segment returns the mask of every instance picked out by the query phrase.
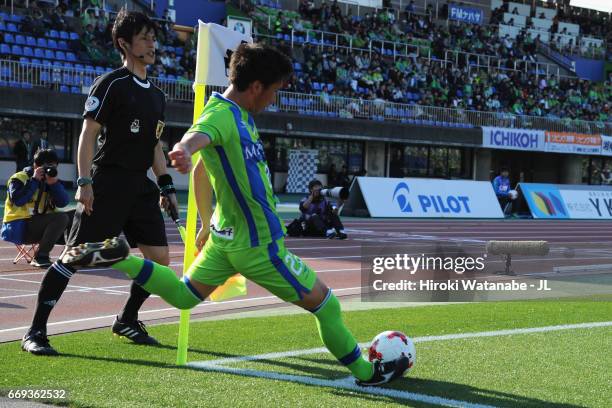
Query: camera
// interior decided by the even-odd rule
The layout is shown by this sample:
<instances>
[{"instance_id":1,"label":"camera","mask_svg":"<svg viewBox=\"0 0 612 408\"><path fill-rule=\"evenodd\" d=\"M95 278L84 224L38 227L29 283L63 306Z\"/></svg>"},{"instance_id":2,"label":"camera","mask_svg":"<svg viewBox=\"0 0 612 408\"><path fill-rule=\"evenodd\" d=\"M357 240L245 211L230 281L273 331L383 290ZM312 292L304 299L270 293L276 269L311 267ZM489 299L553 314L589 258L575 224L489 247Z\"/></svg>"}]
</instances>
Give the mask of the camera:
<instances>
[{"instance_id":1,"label":"camera","mask_svg":"<svg viewBox=\"0 0 612 408\"><path fill-rule=\"evenodd\" d=\"M334 188L322 189L320 190L320 194L325 197L339 199L344 200L348 199L349 195L349 189L345 187L332 187Z\"/></svg>"},{"instance_id":2,"label":"camera","mask_svg":"<svg viewBox=\"0 0 612 408\"><path fill-rule=\"evenodd\" d=\"M58 171L56 167L54 166L44 166L43 168L46 176L51 177L55 177L58 175Z\"/></svg>"}]
</instances>

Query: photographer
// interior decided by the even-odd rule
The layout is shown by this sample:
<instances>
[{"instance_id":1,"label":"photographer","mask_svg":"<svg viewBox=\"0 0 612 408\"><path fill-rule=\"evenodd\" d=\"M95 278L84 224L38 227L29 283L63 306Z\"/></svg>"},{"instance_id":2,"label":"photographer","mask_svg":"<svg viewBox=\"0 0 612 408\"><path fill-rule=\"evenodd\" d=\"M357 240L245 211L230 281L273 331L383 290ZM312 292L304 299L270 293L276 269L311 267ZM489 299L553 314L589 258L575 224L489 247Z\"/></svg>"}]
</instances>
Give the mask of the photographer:
<instances>
[{"instance_id":1,"label":"photographer","mask_svg":"<svg viewBox=\"0 0 612 408\"><path fill-rule=\"evenodd\" d=\"M500 173L492 182L494 191L497 197L504 215L505 216L509 216L513 211L513 205L518 196L517 192L511 189L511 185L509 177L509 169L504 167L505 168L501 168Z\"/></svg>"},{"instance_id":2,"label":"photographer","mask_svg":"<svg viewBox=\"0 0 612 408\"><path fill-rule=\"evenodd\" d=\"M307 236L324 236L330 239L337 237L340 239L346 239L347 235L338 215L339 207L343 204L343 199L338 199L338 205L335 205L326 199L321 193L322 185L321 181L314 179L309 184L310 195L302 199L299 206L301 213L301 217L295 221L299 222L302 228L302 235Z\"/></svg>"},{"instance_id":3,"label":"photographer","mask_svg":"<svg viewBox=\"0 0 612 408\"><path fill-rule=\"evenodd\" d=\"M51 265L49 254L53 247L62 236L70 220L69 215L57 209L66 206L69 202L68 196L59 180L57 171L58 159L57 155L53 150L45 149L37 152L34 157L34 165L14 174L9 180L3 223L1 234L3 239L17 244L28 243L39 243L38 250L30 264L39 267L47 267Z\"/></svg>"}]
</instances>

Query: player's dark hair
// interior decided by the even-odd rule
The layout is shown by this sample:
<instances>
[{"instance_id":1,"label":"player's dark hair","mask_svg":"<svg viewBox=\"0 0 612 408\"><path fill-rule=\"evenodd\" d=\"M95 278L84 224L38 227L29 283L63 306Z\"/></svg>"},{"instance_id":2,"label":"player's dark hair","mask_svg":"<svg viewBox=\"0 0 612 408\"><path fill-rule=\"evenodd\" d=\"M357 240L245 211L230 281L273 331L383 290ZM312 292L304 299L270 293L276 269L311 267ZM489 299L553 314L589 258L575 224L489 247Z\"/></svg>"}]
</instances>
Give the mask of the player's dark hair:
<instances>
[{"instance_id":1,"label":"player's dark hair","mask_svg":"<svg viewBox=\"0 0 612 408\"><path fill-rule=\"evenodd\" d=\"M500 172L501 173L505 172L509 172L509 168L507 167L501 167Z\"/></svg>"},{"instance_id":2,"label":"player's dark hair","mask_svg":"<svg viewBox=\"0 0 612 408\"><path fill-rule=\"evenodd\" d=\"M59 161L57 154L54 150L48 149L39 149L35 154L33 160L35 165L40 166L50 163L58 163Z\"/></svg>"},{"instance_id":3,"label":"player's dark hair","mask_svg":"<svg viewBox=\"0 0 612 408\"><path fill-rule=\"evenodd\" d=\"M130 44L132 43L132 38L139 33L143 28L147 28L147 33L152 31L156 34L156 25L149 17L142 13L134 11L128 11L124 6L117 15L112 30L112 38L114 47L125 57L125 51L120 47L119 40L120 38Z\"/></svg>"},{"instance_id":4,"label":"player's dark hair","mask_svg":"<svg viewBox=\"0 0 612 408\"><path fill-rule=\"evenodd\" d=\"M322 184L318 179L314 179L310 181L308 185L308 189L311 190L316 186L322 186Z\"/></svg>"},{"instance_id":5,"label":"player's dark hair","mask_svg":"<svg viewBox=\"0 0 612 408\"><path fill-rule=\"evenodd\" d=\"M241 43L232 54L229 69L229 79L231 83L239 92L243 92L248 88L250 84L256 81L260 81L265 88L279 81L287 81L293 72L292 64L290 60L287 56L276 49L270 46L258 44Z\"/></svg>"}]
</instances>

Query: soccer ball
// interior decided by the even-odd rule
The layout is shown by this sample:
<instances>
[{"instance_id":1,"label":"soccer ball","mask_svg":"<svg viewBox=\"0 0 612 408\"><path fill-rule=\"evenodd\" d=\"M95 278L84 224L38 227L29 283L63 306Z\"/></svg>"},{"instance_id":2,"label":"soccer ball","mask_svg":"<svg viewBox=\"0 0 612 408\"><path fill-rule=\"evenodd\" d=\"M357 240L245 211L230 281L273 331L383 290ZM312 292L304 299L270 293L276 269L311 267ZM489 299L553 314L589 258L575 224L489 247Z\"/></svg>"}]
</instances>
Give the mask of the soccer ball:
<instances>
[{"instance_id":1,"label":"soccer ball","mask_svg":"<svg viewBox=\"0 0 612 408\"><path fill-rule=\"evenodd\" d=\"M414 343L410 338L403 333L398 331L386 331L377 335L373 340L369 348L368 358L370 362L379 361L383 363L391 362L398 359L403 356L407 356L409 360L407 372L413 367L416 362L416 351Z\"/></svg>"}]
</instances>

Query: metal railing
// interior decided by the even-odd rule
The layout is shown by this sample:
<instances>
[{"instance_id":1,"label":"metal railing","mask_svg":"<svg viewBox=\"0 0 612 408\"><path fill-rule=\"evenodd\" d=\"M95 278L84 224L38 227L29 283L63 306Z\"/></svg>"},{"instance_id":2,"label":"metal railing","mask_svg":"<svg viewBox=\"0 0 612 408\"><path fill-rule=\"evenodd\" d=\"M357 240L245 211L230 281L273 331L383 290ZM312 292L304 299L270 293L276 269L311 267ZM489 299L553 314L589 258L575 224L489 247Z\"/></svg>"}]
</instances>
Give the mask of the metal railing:
<instances>
[{"instance_id":1,"label":"metal railing","mask_svg":"<svg viewBox=\"0 0 612 408\"><path fill-rule=\"evenodd\" d=\"M316 95L279 91L274 104L269 107L267 111L296 113L321 118L355 118L379 121L391 121L418 125L463 128L486 126L550 130L555 131L571 131L590 134L612 134L612 122L600 122L515 115L501 112L485 112L390 102L379 99L369 100L339 97L325 94ZM39 87L76 93L86 93L97 74L93 71L4 60L0 60L0 86L8 86L26 88ZM191 82L186 81L150 77L151 81L166 93L168 100L183 102L192 102L194 98ZM222 92L225 88L216 86L206 86L207 97L213 91Z\"/></svg>"}]
</instances>

